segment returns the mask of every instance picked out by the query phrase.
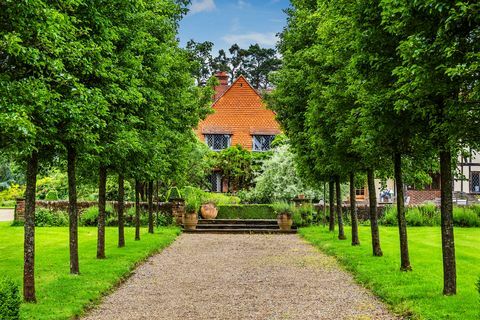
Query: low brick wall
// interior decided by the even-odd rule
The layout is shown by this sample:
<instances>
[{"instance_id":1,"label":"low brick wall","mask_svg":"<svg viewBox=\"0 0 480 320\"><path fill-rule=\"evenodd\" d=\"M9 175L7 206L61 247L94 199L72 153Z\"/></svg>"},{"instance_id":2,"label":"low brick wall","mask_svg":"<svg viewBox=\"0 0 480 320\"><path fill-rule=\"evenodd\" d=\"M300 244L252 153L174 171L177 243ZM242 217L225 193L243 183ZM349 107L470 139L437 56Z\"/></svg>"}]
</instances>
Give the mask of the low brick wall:
<instances>
[{"instance_id":1,"label":"low brick wall","mask_svg":"<svg viewBox=\"0 0 480 320\"><path fill-rule=\"evenodd\" d=\"M437 199L441 197L441 193L440 190L407 190L406 195L406 197L410 197L409 204L410 205L418 205L427 202L434 202L436 198Z\"/></svg>"},{"instance_id":2,"label":"low brick wall","mask_svg":"<svg viewBox=\"0 0 480 320\"><path fill-rule=\"evenodd\" d=\"M41 200L36 200L36 208L44 208L56 211L68 211L68 201L66 200L49 201ZM15 221L24 221L25 205L25 199L17 199L16 202L14 218L15 218ZM155 212L163 212L167 214L172 214L172 203L168 202L154 202L153 207ZM80 215L86 209L93 206L98 206L98 201L78 201L77 205ZM148 202L140 202L140 206L144 211L148 210ZM125 209L127 209L135 206L135 202L130 202L126 201L125 204ZM117 201L107 201L107 205L112 205L116 211L117 208Z\"/></svg>"}]
</instances>

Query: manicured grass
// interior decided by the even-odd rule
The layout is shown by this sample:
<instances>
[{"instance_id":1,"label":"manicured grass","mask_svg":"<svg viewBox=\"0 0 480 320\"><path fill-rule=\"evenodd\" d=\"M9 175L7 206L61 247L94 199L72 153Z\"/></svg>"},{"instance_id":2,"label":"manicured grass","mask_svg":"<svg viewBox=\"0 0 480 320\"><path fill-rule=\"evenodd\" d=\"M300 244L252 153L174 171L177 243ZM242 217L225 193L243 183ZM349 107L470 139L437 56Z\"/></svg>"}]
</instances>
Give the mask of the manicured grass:
<instances>
[{"instance_id":1,"label":"manicured grass","mask_svg":"<svg viewBox=\"0 0 480 320\"><path fill-rule=\"evenodd\" d=\"M82 313L86 307L99 301L101 297L115 286L123 277L127 276L135 265L150 255L169 245L180 232L178 228L157 228L155 234L148 234L146 229L142 229L141 241L134 241L134 228L125 228L126 247L117 249L117 228L107 228L106 235L106 250L107 260L96 260L96 246L97 230L93 227L85 227L79 228L79 243L80 275L74 276L69 274L68 228L62 227L36 228L36 266L37 304L21 304L21 319L69 319ZM0 274L9 276L20 285L22 281L23 265L23 227L10 227L8 223L0 223Z\"/></svg>"},{"instance_id":2,"label":"manicured grass","mask_svg":"<svg viewBox=\"0 0 480 320\"><path fill-rule=\"evenodd\" d=\"M349 240L343 241L338 240L336 233L330 233L324 227L310 227L300 229L300 234L307 240L325 252L335 256L347 269L353 273L356 279L393 307L394 312L410 315L414 318L427 319L480 319L480 296L475 288L475 284L480 274L480 228L455 228L455 235L457 266L457 295L448 297L442 295L443 281L440 227L417 227L408 229L410 255L413 271L405 273L399 271L399 249L398 230L394 227L380 227L380 237L384 257L373 257L371 250L370 228L363 225L360 229L360 235L361 247L352 247ZM350 235L350 229L346 228L346 234Z\"/></svg>"}]
</instances>

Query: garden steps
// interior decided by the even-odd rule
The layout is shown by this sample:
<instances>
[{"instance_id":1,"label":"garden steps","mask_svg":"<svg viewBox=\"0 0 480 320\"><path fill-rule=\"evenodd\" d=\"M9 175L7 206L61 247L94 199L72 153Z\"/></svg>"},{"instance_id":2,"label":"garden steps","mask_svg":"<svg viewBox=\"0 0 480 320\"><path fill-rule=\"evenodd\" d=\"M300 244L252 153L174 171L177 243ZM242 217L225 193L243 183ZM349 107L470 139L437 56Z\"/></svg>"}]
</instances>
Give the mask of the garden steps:
<instances>
[{"instance_id":1,"label":"garden steps","mask_svg":"<svg viewBox=\"0 0 480 320\"><path fill-rule=\"evenodd\" d=\"M292 230L284 231L279 229L276 219L217 219L213 220L199 219L195 230L183 230L187 233L212 233L221 234L219 233L228 234L291 234L297 232L296 228L292 228Z\"/></svg>"}]
</instances>

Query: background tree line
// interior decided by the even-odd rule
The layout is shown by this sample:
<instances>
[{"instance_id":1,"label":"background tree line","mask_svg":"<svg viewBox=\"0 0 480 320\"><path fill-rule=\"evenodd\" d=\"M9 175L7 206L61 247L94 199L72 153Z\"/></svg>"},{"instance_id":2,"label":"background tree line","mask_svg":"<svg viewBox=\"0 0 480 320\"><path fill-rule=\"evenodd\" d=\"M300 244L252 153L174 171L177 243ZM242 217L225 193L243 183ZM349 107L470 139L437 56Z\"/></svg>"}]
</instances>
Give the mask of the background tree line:
<instances>
[{"instance_id":1,"label":"background tree line","mask_svg":"<svg viewBox=\"0 0 480 320\"><path fill-rule=\"evenodd\" d=\"M240 75L244 75L255 89L266 89L272 87L270 76L272 72L278 70L281 64L281 61L277 54L276 50L272 48L262 48L257 44L251 45L246 49L241 48L238 44L233 44L228 50L228 54L225 50L221 49L215 57L212 53L214 43L209 41L201 42L190 40L186 45L191 61L198 63L200 67L195 75L198 84L204 84L215 72L224 71L228 73L230 83Z\"/></svg>"}]
</instances>

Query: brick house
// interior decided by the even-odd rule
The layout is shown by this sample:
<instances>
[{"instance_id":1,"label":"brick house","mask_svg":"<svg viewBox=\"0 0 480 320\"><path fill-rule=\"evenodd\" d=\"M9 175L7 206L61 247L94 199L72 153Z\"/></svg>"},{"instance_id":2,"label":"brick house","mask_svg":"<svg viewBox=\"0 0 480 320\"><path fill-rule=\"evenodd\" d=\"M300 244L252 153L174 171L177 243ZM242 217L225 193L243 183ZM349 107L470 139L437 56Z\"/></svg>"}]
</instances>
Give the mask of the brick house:
<instances>
[{"instance_id":1,"label":"brick house","mask_svg":"<svg viewBox=\"0 0 480 320\"><path fill-rule=\"evenodd\" d=\"M201 121L195 131L199 139L207 144L213 151L220 151L234 145L239 145L248 150L256 152L262 152L270 149L270 145L276 135L281 133L280 124L276 121L274 112L266 108L266 106L259 92L242 76L234 80L231 85L228 85L228 74L224 72L220 72L215 75L219 81L219 85L215 89L214 101L212 107L214 112ZM226 182L221 176L221 172L214 172L211 177L212 191L221 192L226 192Z\"/></svg>"}]
</instances>

